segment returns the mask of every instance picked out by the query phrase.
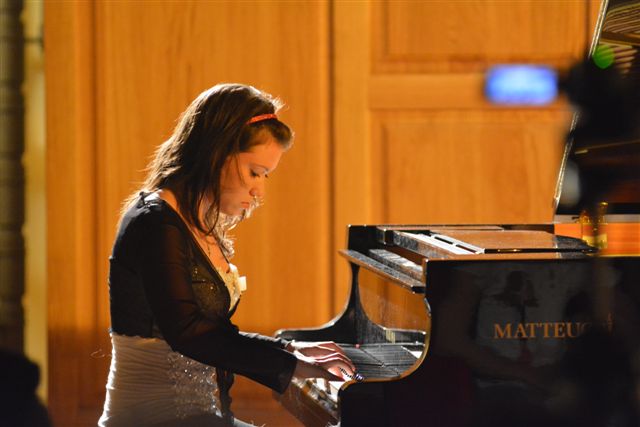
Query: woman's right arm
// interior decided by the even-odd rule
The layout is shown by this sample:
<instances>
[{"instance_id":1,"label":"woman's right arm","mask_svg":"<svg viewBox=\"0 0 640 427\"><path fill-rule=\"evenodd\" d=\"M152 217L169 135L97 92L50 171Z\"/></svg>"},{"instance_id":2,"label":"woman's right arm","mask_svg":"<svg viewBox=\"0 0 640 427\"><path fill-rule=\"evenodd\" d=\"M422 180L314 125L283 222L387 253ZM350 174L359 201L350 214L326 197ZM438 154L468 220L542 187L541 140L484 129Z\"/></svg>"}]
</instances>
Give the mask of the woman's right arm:
<instances>
[{"instance_id":1,"label":"woman's right arm","mask_svg":"<svg viewBox=\"0 0 640 427\"><path fill-rule=\"evenodd\" d=\"M189 236L185 234L184 228L170 212L163 211L160 206L152 206L138 218L140 230L139 257L138 270L153 317L164 338L173 350L198 361L249 377L281 393L287 386L296 368L298 359L292 354L265 342L240 334L237 327L225 316L212 317L204 315L197 302L191 283L191 263L189 253Z\"/></svg>"},{"instance_id":2,"label":"woman's right arm","mask_svg":"<svg viewBox=\"0 0 640 427\"><path fill-rule=\"evenodd\" d=\"M146 296L155 320L164 338L173 350L198 361L246 376L281 393L288 385L293 375L301 377L320 377L332 379L342 376L342 370L353 372L350 363L344 355L325 349L319 353L289 352L264 340L241 334L228 318L222 316L215 318L202 314L191 285L191 263L189 257L189 237L173 216L151 211L140 218L141 240L139 249L140 265L139 269Z\"/></svg>"}]
</instances>

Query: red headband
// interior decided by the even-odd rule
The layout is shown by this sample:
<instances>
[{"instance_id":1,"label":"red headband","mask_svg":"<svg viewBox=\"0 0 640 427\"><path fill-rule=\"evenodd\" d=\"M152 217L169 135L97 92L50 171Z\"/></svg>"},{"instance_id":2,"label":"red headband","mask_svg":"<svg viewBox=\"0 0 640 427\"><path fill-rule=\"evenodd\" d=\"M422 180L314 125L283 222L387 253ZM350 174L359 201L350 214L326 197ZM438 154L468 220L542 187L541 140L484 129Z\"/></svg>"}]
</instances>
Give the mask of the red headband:
<instances>
[{"instance_id":1,"label":"red headband","mask_svg":"<svg viewBox=\"0 0 640 427\"><path fill-rule=\"evenodd\" d=\"M264 114L255 116L250 119L246 122L247 125L261 121L272 119L276 119L277 121L277 115L273 113L268 113L270 114Z\"/></svg>"}]
</instances>

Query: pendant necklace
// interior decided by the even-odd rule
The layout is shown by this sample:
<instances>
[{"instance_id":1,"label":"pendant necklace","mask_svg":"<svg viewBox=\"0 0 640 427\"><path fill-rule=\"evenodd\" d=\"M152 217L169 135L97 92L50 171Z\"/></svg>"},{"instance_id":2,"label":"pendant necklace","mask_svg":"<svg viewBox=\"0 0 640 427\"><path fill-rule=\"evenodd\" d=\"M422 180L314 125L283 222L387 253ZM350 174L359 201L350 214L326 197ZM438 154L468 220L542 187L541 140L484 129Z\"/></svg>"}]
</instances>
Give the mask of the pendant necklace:
<instances>
[{"instance_id":1,"label":"pendant necklace","mask_svg":"<svg viewBox=\"0 0 640 427\"><path fill-rule=\"evenodd\" d=\"M205 241L207 252L207 256L208 254L209 259L211 259L210 246L209 240L208 239L205 234Z\"/></svg>"}]
</instances>

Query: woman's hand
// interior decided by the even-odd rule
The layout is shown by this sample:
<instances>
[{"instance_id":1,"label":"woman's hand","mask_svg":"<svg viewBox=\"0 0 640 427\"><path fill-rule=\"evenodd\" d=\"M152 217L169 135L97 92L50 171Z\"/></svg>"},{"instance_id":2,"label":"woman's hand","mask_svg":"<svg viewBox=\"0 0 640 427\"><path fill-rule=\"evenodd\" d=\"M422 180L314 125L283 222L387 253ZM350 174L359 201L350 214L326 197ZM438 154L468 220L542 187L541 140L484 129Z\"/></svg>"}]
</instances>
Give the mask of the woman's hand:
<instances>
[{"instance_id":1,"label":"woman's hand","mask_svg":"<svg viewBox=\"0 0 640 427\"><path fill-rule=\"evenodd\" d=\"M293 353L296 351L308 357L319 357L337 353L341 354L346 357L345 353L338 345L331 341L323 342L305 342L295 341L291 340L285 349Z\"/></svg>"},{"instance_id":2,"label":"woman's hand","mask_svg":"<svg viewBox=\"0 0 640 427\"><path fill-rule=\"evenodd\" d=\"M298 363L294 372L294 376L301 378L323 378L336 381L352 379L355 375L355 367L351 361L339 346L332 342L298 342L292 341L287 345L287 350L292 351L294 355L298 358Z\"/></svg>"}]
</instances>

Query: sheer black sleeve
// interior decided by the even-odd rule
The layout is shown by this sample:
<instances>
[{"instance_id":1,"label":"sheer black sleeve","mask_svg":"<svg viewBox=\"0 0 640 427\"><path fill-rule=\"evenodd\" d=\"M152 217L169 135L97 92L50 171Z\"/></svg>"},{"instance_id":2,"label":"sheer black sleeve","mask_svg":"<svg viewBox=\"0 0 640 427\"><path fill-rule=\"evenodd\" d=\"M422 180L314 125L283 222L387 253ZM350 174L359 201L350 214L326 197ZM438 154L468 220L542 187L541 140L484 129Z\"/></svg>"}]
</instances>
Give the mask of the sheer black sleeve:
<instances>
[{"instance_id":1,"label":"sheer black sleeve","mask_svg":"<svg viewBox=\"0 0 640 427\"><path fill-rule=\"evenodd\" d=\"M246 376L279 392L283 392L292 377L297 361L296 357L282 349L282 343L265 337L240 333L237 327L225 316L205 316L200 309L191 286L191 278L189 254L189 236L185 234L184 226L171 217L152 210L138 218L141 234L139 251L140 261L140 274L147 300L159 329L172 349L198 361Z\"/></svg>"}]
</instances>

